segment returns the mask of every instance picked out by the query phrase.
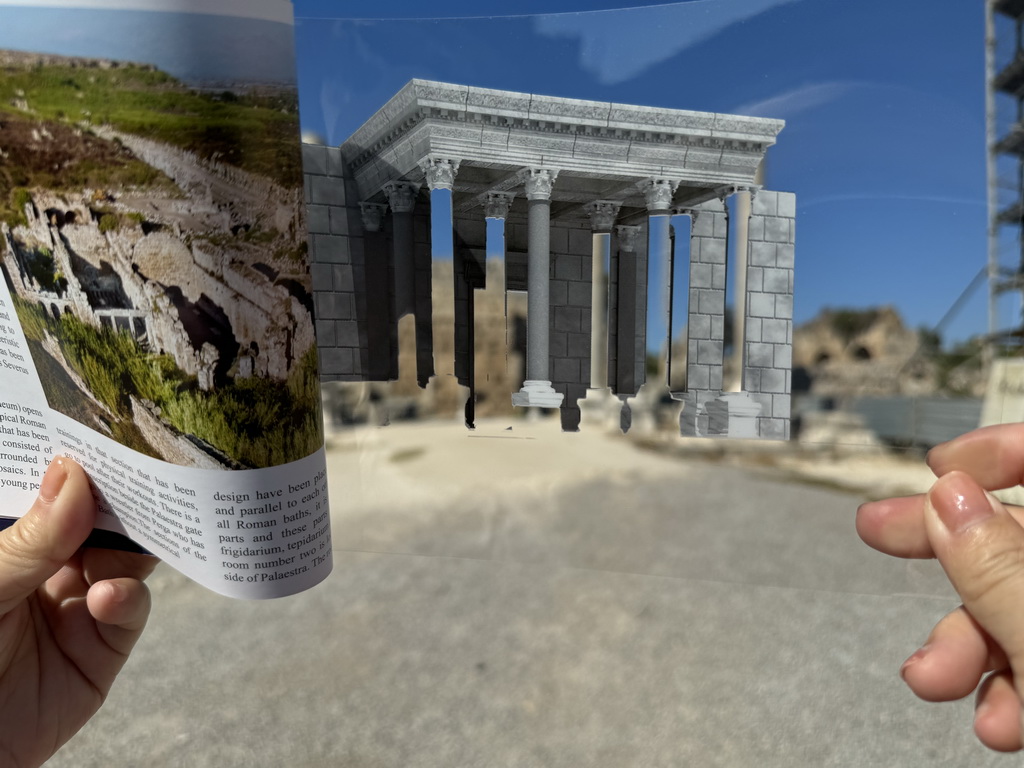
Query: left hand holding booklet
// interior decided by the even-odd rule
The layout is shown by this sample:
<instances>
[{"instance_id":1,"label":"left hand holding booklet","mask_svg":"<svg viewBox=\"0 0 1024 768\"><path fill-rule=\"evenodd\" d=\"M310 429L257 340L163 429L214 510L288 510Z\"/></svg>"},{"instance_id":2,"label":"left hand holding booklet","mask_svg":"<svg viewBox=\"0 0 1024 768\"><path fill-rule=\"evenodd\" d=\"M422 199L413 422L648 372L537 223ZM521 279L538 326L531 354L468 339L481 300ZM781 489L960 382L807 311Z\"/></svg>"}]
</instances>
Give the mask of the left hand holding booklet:
<instances>
[{"instance_id":1,"label":"left hand holding booklet","mask_svg":"<svg viewBox=\"0 0 1024 768\"><path fill-rule=\"evenodd\" d=\"M297 593L325 579L332 565L322 421L304 217L291 3L286 0L130 0L114 6L84 0L34 4L0 0L5 31L0 32L0 263L6 290L0 290L0 497L5 515L29 509L51 457L63 453L83 464L92 479L101 515L97 542L135 543L216 592L235 597L265 598Z\"/></svg>"}]
</instances>

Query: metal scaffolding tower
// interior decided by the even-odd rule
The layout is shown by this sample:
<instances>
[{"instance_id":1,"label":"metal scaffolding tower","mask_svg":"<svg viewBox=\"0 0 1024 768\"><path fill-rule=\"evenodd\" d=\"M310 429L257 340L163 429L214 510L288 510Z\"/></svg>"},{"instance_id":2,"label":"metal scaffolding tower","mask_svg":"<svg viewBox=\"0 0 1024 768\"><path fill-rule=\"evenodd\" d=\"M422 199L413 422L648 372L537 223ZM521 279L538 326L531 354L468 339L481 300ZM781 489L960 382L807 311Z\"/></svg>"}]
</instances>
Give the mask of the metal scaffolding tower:
<instances>
[{"instance_id":1,"label":"metal scaffolding tower","mask_svg":"<svg viewBox=\"0 0 1024 768\"><path fill-rule=\"evenodd\" d=\"M989 339L994 345L1024 347L1024 316L1012 328L999 328L998 304L1002 295L1011 292L1021 294L1024 303L1024 161L1024 0L986 0L986 138L987 142L988 218ZM1012 233L1013 255L1003 256Z\"/></svg>"}]
</instances>

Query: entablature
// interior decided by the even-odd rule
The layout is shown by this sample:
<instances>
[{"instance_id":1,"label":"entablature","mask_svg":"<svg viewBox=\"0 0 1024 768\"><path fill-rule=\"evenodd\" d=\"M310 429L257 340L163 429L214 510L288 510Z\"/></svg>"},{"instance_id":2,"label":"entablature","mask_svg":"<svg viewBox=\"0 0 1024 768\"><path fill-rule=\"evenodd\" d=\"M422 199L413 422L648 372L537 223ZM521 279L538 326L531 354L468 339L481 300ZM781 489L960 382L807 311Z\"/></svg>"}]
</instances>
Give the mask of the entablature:
<instances>
[{"instance_id":1,"label":"entablature","mask_svg":"<svg viewBox=\"0 0 1024 768\"><path fill-rule=\"evenodd\" d=\"M524 190L519 170L542 166L559 172L551 194L552 202L582 205L596 199L613 200L626 207L644 208L645 203L635 184L651 177L676 179L682 197L690 197L727 186L750 186L769 146L773 145L784 124L781 120L560 98L413 79L340 147L363 200L380 200L385 185L397 181L424 184L424 158L439 156L457 159L459 169L453 181L453 204L458 211L484 205L489 193Z\"/></svg>"}]
</instances>

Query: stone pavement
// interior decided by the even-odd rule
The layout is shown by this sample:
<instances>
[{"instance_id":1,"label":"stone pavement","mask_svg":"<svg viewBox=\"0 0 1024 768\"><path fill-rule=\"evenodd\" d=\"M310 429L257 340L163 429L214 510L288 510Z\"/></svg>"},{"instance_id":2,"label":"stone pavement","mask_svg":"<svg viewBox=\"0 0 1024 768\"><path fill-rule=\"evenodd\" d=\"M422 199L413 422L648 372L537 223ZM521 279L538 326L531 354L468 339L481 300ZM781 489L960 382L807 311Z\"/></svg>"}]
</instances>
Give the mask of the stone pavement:
<instances>
[{"instance_id":1,"label":"stone pavement","mask_svg":"<svg viewBox=\"0 0 1024 768\"><path fill-rule=\"evenodd\" d=\"M990 753L972 738L970 702L936 706L917 701L896 676L899 664L923 641L933 622L957 604L935 563L893 561L861 545L853 529L853 512L864 494L796 482L769 460L754 461L760 469L639 450L626 439L560 434L547 421L532 427L517 422L510 431L495 423L470 434L448 423L361 430L332 437L331 472L336 571L326 583L298 597L249 603L220 597L163 568L154 579L155 609L151 626L99 716L48 765L78 768L136 766L344 766L349 768L623 766L1016 766L1020 759Z\"/></svg>"}]
</instances>

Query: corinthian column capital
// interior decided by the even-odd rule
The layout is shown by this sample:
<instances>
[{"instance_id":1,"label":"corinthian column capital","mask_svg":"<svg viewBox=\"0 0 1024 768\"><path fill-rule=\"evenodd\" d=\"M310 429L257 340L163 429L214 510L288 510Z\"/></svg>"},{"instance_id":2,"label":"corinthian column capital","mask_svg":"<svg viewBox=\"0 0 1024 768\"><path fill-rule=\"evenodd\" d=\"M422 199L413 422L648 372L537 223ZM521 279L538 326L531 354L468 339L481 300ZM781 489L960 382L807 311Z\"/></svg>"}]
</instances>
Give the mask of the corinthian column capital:
<instances>
[{"instance_id":1,"label":"corinthian column capital","mask_svg":"<svg viewBox=\"0 0 1024 768\"><path fill-rule=\"evenodd\" d=\"M553 184L558 174L558 170L538 167L524 168L520 173L525 183L527 199L532 200L550 200Z\"/></svg>"},{"instance_id":2,"label":"corinthian column capital","mask_svg":"<svg viewBox=\"0 0 1024 768\"><path fill-rule=\"evenodd\" d=\"M620 225L615 228L619 244L622 250L626 252L635 252L637 238L641 229L639 226L630 226Z\"/></svg>"},{"instance_id":3,"label":"corinthian column capital","mask_svg":"<svg viewBox=\"0 0 1024 768\"><path fill-rule=\"evenodd\" d=\"M488 192L485 203L485 218L506 219L508 215L514 197L514 193L504 192Z\"/></svg>"},{"instance_id":4,"label":"corinthian column capital","mask_svg":"<svg viewBox=\"0 0 1024 768\"><path fill-rule=\"evenodd\" d=\"M420 161L419 165L425 175L429 190L440 189L452 190L454 186L454 180L460 165L461 160L431 154Z\"/></svg>"},{"instance_id":5,"label":"corinthian column capital","mask_svg":"<svg viewBox=\"0 0 1024 768\"><path fill-rule=\"evenodd\" d=\"M390 207L394 213L411 213L415 206L415 199L419 189L419 185L408 182L390 182L384 186L384 191L388 199Z\"/></svg>"},{"instance_id":6,"label":"corinthian column capital","mask_svg":"<svg viewBox=\"0 0 1024 768\"><path fill-rule=\"evenodd\" d=\"M386 210L386 206L382 204L363 202L359 202L360 209L364 230L368 232L380 232L384 214Z\"/></svg>"},{"instance_id":7,"label":"corinthian column capital","mask_svg":"<svg viewBox=\"0 0 1024 768\"><path fill-rule=\"evenodd\" d=\"M592 230L597 233L604 233L611 232L622 203L617 201L596 200L585 205L585 210L589 215L591 220Z\"/></svg>"},{"instance_id":8,"label":"corinthian column capital","mask_svg":"<svg viewBox=\"0 0 1024 768\"><path fill-rule=\"evenodd\" d=\"M650 213L665 213L670 210L673 196L679 185L679 181L670 179L652 178L638 183L638 187L644 193L647 207Z\"/></svg>"}]
</instances>

